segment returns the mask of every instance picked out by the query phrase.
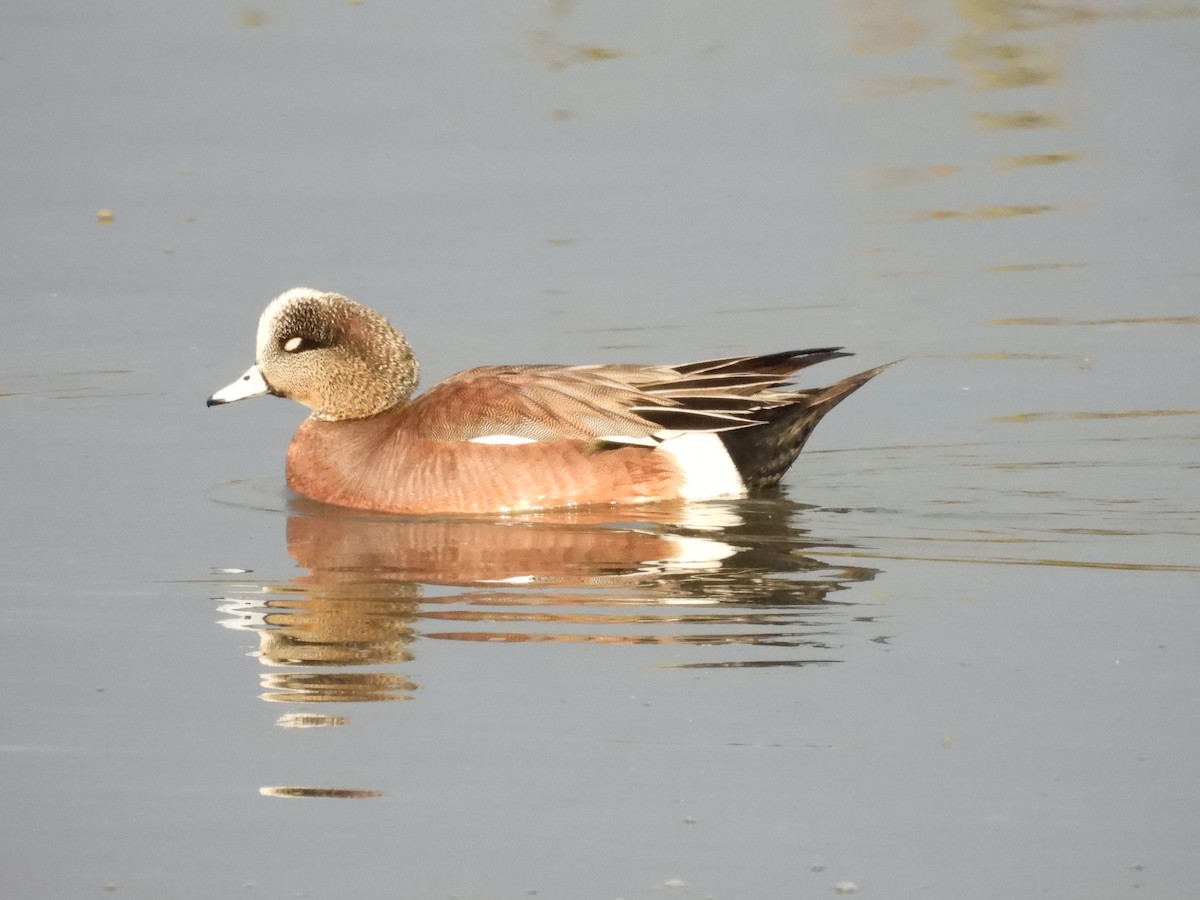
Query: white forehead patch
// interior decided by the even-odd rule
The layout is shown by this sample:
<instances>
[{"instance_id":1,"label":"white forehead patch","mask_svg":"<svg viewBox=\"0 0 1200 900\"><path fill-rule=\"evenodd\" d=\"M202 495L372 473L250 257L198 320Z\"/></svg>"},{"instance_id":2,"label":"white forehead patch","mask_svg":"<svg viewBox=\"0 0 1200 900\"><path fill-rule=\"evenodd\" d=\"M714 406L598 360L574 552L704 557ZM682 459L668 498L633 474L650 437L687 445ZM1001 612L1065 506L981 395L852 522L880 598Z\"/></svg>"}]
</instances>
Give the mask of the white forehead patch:
<instances>
[{"instance_id":1,"label":"white forehead patch","mask_svg":"<svg viewBox=\"0 0 1200 900\"><path fill-rule=\"evenodd\" d=\"M261 315L258 326L256 338L256 359L261 359L264 350L271 341L276 329L276 324L286 307L295 300L308 297L318 297L324 295L319 290L303 287L297 287L282 293L269 304Z\"/></svg>"}]
</instances>

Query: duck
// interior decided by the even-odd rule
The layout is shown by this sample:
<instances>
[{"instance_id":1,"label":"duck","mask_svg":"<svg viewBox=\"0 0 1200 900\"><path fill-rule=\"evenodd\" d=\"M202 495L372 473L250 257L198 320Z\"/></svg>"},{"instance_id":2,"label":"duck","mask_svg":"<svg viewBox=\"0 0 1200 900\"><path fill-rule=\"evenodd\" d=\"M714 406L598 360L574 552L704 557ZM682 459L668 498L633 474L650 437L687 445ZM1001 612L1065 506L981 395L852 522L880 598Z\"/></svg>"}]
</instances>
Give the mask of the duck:
<instances>
[{"instance_id":1,"label":"duck","mask_svg":"<svg viewBox=\"0 0 1200 900\"><path fill-rule=\"evenodd\" d=\"M255 362L241 377L208 397L209 407L267 394L296 400L312 412L295 433L286 455L286 482L297 494L327 504L390 515L504 514L561 508L741 497L776 486L799 455L815 426L829 411L888 366L879 366L819 388L798 388L790 383L798 372L817 363L852 355L837 346L731 357L674 365L613 364L484 366L456 373L414 398L421 368L406 338L383 315L341 294L300 287L281 293L263 310L257 328Z\"/></svg>"}]
</instances>

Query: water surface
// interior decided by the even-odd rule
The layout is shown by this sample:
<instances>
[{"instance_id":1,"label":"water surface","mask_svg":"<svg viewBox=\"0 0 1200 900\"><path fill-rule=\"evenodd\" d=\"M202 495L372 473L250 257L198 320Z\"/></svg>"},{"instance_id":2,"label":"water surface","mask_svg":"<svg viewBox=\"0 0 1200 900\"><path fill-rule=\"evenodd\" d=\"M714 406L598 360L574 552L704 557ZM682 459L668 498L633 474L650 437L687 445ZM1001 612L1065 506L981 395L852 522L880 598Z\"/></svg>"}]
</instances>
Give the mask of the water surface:
<instances>
[{"instance_id":1,"label":"water surface","mask_svg":"<svg viewBox=\"0 0 1200 900\"><path fill-rule=\"evenodd\" d=\"M755 898L860 894L877 897L1191 897L1200 878L1195 767L1200 510L1197 268L1200 8L1193 4L1024 5L1015 3L602 4L558 0L501 7L464 1L414 9L377 3L198 6L16 2L0 13L3 139L6 350L0 359L3 758L0 894L17 897ZM511 362L677 361L842 343L859 356L812 370L809 385L902 359L824 421L779 492L743 501L478 519L376 517L304 503L283 487L281 459L301 408L270 398L207 411L202 400L249 365L257 313L274 294L300 283L343 292L385 312L413 341L428 383L466 366Z\"/></svg>"}]
</instances>

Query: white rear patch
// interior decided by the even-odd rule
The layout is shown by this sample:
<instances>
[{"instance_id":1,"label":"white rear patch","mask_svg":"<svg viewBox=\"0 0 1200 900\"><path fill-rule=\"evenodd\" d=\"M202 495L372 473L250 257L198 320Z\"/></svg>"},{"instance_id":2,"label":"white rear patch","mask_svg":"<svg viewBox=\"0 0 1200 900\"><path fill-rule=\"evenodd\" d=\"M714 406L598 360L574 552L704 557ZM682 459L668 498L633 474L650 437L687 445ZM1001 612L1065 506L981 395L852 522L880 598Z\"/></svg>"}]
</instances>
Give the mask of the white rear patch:
<instances>
[{"instance_id":1,"label":"white rear patch","mask_svg":"<svg viewBox=\"0 0 1200 900\"><path fill-rule=\"evenodd\" d=\"M679 494L683 499L698 500L732 496L743 496L746 492L745 485L719 437L715 433L692 432L669 437L662 441L660 449L675 456L685 479Z\"/></svg>"},{"instance_id":2,"label":"white rear patch","mask_svg":"<svg viewBox=\"0 0 1200 900\"><path fill-rule=\"evenodd\" d=\"M533 443L537 441L531 438L509 435L486 435L468 440L472 443L513 445Z\"/></svg>"}]
</instances>

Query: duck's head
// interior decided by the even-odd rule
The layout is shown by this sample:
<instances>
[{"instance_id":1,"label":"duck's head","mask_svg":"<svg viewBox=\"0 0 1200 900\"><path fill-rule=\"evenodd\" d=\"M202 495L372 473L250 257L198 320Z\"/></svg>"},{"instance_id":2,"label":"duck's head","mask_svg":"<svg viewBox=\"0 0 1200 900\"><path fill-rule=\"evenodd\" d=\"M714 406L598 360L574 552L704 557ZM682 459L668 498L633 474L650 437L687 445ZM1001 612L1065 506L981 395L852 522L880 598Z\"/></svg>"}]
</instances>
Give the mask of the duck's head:
<instances>
[{"instance_id":1,"label":"duck's head","mask_svg":"<svg viewBox=\"0 0 1200 900\"><path fill-rule=\"evenodd\" d=\"M418 384L419 366L405 338L379 314L339 294L296 287L280 295L265 308L258 325L255 365L236 381L213 394L207 401L210 406L269 393L293 399L312 409L317 418L332 420L365 418L385 411L409 399Z\"/></svg>"}]
</instances>

